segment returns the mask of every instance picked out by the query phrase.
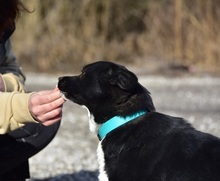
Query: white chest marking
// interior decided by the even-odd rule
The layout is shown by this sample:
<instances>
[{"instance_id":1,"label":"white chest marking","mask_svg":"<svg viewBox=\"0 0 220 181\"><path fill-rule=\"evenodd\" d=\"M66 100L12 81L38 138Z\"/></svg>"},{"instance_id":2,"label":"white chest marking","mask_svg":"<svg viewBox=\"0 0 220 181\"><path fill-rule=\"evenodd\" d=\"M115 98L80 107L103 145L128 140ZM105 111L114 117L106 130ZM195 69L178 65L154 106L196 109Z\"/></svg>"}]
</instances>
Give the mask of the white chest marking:
<instances>
[{"instance_id":1,"label":"white chest marking","mask_svg":"<svg viewBox=\"0 0 220 181\"><path fill-rule=\"evenodd\" d=\"M105 170L105 164L104 153L102 147L102 141L100 141L97 149L97 154L99 166L99 173L100 171L99 176L99 181L109 181L107 174Z\"/></svg>"},{"instance_id":2,"label":"white chest marking","mask_svg":"<svg viewBox=\"0 0 220 181\"><path fill-rule=\"evenodd\" d=\"M107 174L105 170L105 164L104 153L102 147L102 141L100 141L98 145L97 152L98 161L99 165L99 181L109 181ZM99 127L99 126L94 120L94 116L90 113L89 109L85 106L81 106L86 109L87 109L88 113L89 121L89 125L90 131L97 134Z\"/></svg>"},{"instance_id":3,"label":"white chest marking","mask_svg":"<svg viewBox=\"0 0 220 181\"><path fill-rule=\"evenodd\" d=\"M87 110L89 119L89 127L90 131L97 134L98 129L99 127L97 123L95 123L94 118L94 116L90 113L89 109L85 106L81 106Z\"/></svg>"}]
</instances>

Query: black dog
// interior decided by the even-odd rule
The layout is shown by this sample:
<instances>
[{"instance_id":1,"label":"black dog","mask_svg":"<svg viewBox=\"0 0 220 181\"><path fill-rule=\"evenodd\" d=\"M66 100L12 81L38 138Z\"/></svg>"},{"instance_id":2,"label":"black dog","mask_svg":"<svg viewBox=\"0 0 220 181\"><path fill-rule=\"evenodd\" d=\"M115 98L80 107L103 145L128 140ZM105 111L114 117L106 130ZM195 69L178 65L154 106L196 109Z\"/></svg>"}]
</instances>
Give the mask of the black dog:
<instances>
[{"instance_id":1,"label":"black dog","mask_svg":"<svg viewBox=\"0 0 220 181\"><path fill-rule=\"evenodd\" d=\"M101 140L97 151L100 168L100 173L99 177L100 181L220 181L220 139L209 134L200 132L195 129L183 119L169 116L156 112L148 90L138 83L138 78L124 67L110 62L97 62L83 67L82 74L78 76L60 77L58 85L59 88L66 98L80 105L87 107L90 113L90 125L91 130L96 132Z\"/></svg>"}]
</instances>

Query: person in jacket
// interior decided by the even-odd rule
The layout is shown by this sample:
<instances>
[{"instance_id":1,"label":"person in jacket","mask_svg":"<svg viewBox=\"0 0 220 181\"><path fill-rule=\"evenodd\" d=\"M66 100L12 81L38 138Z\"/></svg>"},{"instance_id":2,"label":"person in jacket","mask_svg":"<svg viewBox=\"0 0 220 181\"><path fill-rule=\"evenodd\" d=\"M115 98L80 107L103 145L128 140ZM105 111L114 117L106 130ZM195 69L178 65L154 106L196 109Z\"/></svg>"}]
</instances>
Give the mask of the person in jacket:
<instances>
[{"instance_id":1,"label":"person in jacket","mask_svg":"<svg viewBox=\"0 0 220 181\"><path fill-rule=\"evenodd\" d=\"M26 93L24 84L25 80L25 76L22 71L17 62L17 60L12 50L12 46L10 40L10 38L15 29L15 21L19 14L20 10L26 10L20 0L0 0L0 181L24 180L30 177L28 159L44 148L49 144L56 134L60 125L60 121L62 117L62 107L64 100L60 95L58 88L51 90L45 90L37 92Z\"/></svg>"}]
</instances>

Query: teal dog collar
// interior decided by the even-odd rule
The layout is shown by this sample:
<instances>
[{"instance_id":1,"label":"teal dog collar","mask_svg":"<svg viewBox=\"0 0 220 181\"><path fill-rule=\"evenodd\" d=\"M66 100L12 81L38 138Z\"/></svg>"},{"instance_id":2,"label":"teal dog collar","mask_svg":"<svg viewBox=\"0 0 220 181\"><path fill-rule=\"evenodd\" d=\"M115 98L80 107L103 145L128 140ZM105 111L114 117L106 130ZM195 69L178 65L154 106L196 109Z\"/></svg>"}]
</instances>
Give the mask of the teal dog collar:
<instances>
[{"instance_id":1,"label":"teal dog collar","mask_svg":"<svg viewBox=\"0 0 220 181\"><path fill-rule=\"evenodd\" d=\"M130 116L123 117L119 116L116 116L110 119L103 124L101 126L98 131L99 138L102 139L110 132L115 129L126 123L131 121L140 116L146 113L146 111L141 111L139 112L138 112Z\"/></svg>"}]
</instances>

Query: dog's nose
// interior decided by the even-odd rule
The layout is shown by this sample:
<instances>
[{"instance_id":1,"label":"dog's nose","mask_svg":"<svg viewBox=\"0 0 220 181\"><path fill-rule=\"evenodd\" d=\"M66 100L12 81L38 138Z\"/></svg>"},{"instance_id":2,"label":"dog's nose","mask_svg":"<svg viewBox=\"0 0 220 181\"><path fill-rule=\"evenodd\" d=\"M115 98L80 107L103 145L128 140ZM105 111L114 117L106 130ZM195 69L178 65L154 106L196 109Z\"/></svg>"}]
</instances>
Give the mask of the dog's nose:
<instances>
[{"instance_id":1,"label":"dog's nose","mask_svg":"<svg viewBox=\"0 0 220 181\"><path fill-rule=\"evenodd\" d=\"M65 77L59 77L58 80L59 80L58 83L58 88L63 91L64 91L66 84L66 82Z\"/></svg>"}]
</instances>

